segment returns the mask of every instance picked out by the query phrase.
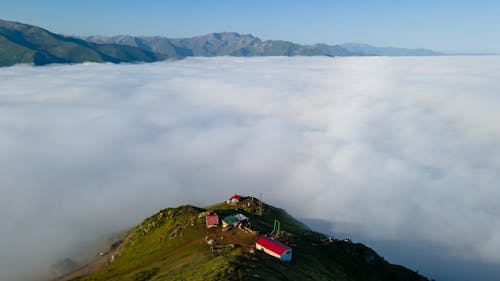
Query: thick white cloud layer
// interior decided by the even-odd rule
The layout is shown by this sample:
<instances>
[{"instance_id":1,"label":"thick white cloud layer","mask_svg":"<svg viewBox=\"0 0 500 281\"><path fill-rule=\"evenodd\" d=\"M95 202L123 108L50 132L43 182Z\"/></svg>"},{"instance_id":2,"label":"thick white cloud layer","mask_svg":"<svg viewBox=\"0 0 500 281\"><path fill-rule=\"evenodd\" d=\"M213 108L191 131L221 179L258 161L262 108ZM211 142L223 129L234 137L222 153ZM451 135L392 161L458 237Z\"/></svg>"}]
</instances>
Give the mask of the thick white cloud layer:
<instances>
[{"instance_id":1,"label":"thick white cloud layer","mask_svg":"<svg viewBox=\"0 0 500 281\"><path fill-rule=\"evenodd\" d=\"M132 225L161 208L189 203L202 205L224 200L229 194L238 193L257 196L262 191L265 201L284 207L297 217L315 221L321 230L378 240L397 241L413 245L434 245L435 255L500 264L500 127L497 123L500 118L500 57L365 58L223 58L187 59L182 61L132 65L89 64L41 67L20 66L0 68L0 280L22 279L34 271L43 272L53 261L66 255L71 246Z\"/></svg>"}]
</instances>

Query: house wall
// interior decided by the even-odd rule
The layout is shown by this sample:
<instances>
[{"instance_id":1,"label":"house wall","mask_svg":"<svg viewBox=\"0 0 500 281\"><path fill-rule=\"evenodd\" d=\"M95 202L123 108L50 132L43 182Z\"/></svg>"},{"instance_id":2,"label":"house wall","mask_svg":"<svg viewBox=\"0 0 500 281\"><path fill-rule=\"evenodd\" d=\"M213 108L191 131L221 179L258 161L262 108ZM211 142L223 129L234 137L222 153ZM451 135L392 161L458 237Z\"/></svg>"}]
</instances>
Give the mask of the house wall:
<instances>
[{"instance_id":1,"label":"house wall","mask_svg":"<svg viewBox=\"0 0 500 281\"><path fill-rule=\"evenodd\" d=\"M288 250L281 255L280 260L283 261L291 261L292 259L292 250L290 250L292 249Z\"/></svg>"},{"instance_id":2,"label":"house wall","mask_svg":"<svg viewBox=\"0 0 500 281\"><path fill-rule=\"evenodd\" d=\"M256 249L259 250L263 250L266 254L270 255L279 259L281 259L280 255L276 254L278 253L273 252L266 248L258 244L256 244Z\"/></svg>"}]
</instances>

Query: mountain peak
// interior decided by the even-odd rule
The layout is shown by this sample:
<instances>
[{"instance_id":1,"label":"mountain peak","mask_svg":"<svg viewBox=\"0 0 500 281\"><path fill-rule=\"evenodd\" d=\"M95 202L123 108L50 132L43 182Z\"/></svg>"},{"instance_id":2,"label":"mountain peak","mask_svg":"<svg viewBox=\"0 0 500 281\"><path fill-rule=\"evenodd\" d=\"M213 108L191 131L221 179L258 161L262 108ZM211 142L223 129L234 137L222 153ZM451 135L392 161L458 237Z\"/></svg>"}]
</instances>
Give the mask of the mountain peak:
<instances>
[{"instance_id":1,"label":"mountain peak","mask_svg":"<svg viewBox=\"0 0 500 281\"><path fill-rule=\"evenodd\" d=\"M212 41L227 42L230 44L236 43L242 41L250 42L255 40L260 41L260 39L255 37L250 34L242 34L235 32L215 32L217 33L212 33L205 35L190 38L196 40L203 40Z\"/></svg>"},{"instance_id":2,"label":"mountain peak","mask_svg":"<svg viewBox=\"0 0 500 281\"><path fill-rule=\"evenodd\" d=\"M90 280L250 280L258 279L265 280L395 280L422 281L427 279L415 272L402 267L390 264L371 249L360 243L354 243L349 239L335 239L313 231L281 209L266 204L253 197L242 196L237 198L233 196L225 202L202 208L189 205L161 210L130 230L123 240L117 242L94 263L58 279L60 281L82 278ZM289 253L290 262L281 262L280 257Z\"/></svg>"}]
</instances>

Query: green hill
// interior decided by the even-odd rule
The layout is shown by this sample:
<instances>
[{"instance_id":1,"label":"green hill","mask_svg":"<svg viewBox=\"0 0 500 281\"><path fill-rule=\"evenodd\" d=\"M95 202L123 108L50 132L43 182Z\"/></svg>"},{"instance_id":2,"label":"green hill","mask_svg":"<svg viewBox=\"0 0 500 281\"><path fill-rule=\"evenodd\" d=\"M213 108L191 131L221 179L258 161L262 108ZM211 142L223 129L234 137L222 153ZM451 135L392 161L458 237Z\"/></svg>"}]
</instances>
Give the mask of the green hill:
<instances>
[{"instance_id":1,"label":"green hill","mask_svg":"<svg viewBox=\"0 0 500 281\"><path fill-rule=\"evenodd\" d=\"M93 62L110 62L114 63L127 62L152 62L165 59L167 55L160 55L140 49L136 47L116 44L98 44L79 39L64 36L52 33L39 27L15 22L0 20L0 66L8 66L20 63L32 63L36 65L44 65L52 63L70 63Z\"/></svg>"},{"instance_id":2,"label":"green hill","mask_svg":"<svg viewBox=\"0 0 500 281\"><path fill-rule=\"evenodd\" d=\"M99 260L57 280L133 280L137 281L152 280L345 280L403 280L407 281L428 279L415 272L401 266L390 264L371 249L362 244L342 240L330 239L322 234L312 231L283 210L264 204L261 208L258 200L250 197L234 206L222 203L204 208L184 206L162 210L129 231L119 246L116 242L110 250ZM273 230L275 220L280 221L281 231L274 237L293 248L293 257L291 262L282 262L275 258L253 248L256 240L264 234L270 234ZM241 213L249 218L249 228L234 227L230 230L225 230L220 226L207 229L205 223L206 211L214 211L221 217Z\"/></svg>"}]
</instances>

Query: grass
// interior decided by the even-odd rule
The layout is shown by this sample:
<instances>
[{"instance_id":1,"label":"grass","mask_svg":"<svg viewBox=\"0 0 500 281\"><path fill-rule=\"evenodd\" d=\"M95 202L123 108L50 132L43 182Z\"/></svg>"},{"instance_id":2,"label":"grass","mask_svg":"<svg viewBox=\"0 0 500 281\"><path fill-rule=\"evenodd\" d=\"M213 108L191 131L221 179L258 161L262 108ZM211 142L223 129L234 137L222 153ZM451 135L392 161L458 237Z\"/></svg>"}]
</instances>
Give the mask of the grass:
<instances>
[{"instance_id":1,"label":"grass","mask_svg":"<svg viewBox=\"0 0 500 281\"><path fill-rule=\"evenodd\" d=\"M396 281L403 280L414 281L427 279L403 267L390 264L369 248L362 244L339 241L332 243L321 234L312 231L281 209L264 204L263 216L259 216L255 199L254 204L248 205L249 200L234 206L222 203L202 208L187 206L162 210L131 230L127 236L120 254L113 263L96 272L78 280L94 281L105 280L242 280L333 280L344 281L365 280L372 281L383 280ZM221 216L242 213L249 217L253 229L262 233L269 233L273 227L274 220L278 219L281 223L283 241L294 248L292 262L284 263L259 251L249 255L248 246L240 246L213 254L205 241L205 236L210 233L224 234L205 229L204 214L207 210L216 211ZM235 229L225 233L232 237L239 230Z\"/></svg>"},{"instance_id":2,"label":"grass","mask_svg":"<svg viewBox=\"0 0 500 281\"><path fill-rule=\"evenodd\" d=\"M0 35L0 66L8 66L13 65L17 63L27 63L32 62L34 53L34 51L14 43L8 40L4 37Z\"/></svg>"},{"instance_id":3,"label":"grass","mask_svg":"<svg viewBox=\"0 0 500 281\"><path fill-rule=\"evenodd\" d=\"M204 217L199 215L205 210L189 206L183 206L178 208L163 210L147 219L128 234L126 244L115 261L103 269L80 280L134 280L138 279L145 280L204 280L224 275L235 270L230 264L239 254L237 250L232 251L224 255L213 256L209 247L204 240L205 228Z\"/></svg>"}]
</instances>

